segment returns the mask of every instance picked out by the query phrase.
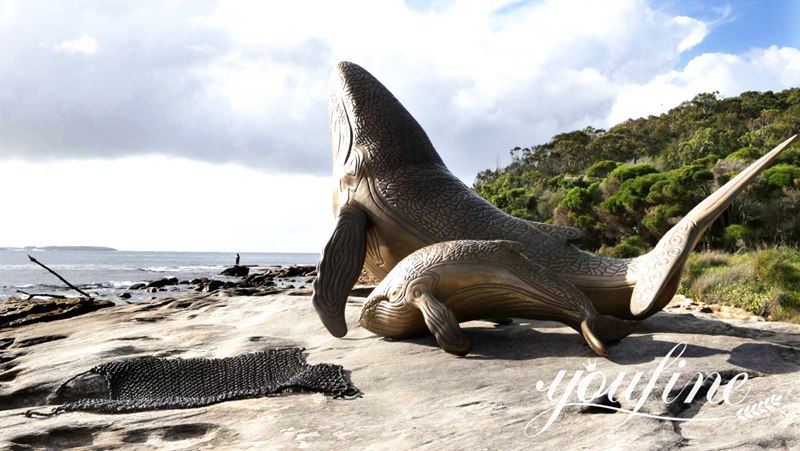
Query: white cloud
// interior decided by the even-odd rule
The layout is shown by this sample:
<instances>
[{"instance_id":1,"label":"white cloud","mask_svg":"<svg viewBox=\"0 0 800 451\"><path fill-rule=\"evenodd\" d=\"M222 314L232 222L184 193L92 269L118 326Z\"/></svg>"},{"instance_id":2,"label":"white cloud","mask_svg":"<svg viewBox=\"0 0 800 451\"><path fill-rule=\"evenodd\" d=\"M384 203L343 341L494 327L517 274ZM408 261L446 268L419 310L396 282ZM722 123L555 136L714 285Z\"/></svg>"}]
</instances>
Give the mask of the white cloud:
<instances>
[{"instance_id":1,"label":"white cloud","mask_svg":"<svg viewBox=\"0 0 800 451\"><path fill-rule=\"evenodd\" d=\"M773 90L800 85L800 50L787 47L779 48L774 46L766 49L755 49L743 55L737 55L718 53L701 55L694 58L680 71L676 70L660 75L642 84L630 84L623 86L608 116L608 123L613 124L627 119L662 113L702 92L718 91L725 96L733 96L748 90Z\"/></svg>"},{"instance_id":2,"label":"white cloud","mask_svg":"<svg viewBox=\"0 0 800 451\"><path fill-rule=\"evenodd\" d=\"M328 172L326 116L326 86L330 70L340 59L358 62L384 82L421 122L453 171L469 183L476 172L491 165L510 148L545 141L555 133L588 125L603 125L620 91L631 84L644 84L673 69L682 52L703 40L708 28L702 21L668 14L650 7L644 0L519 2L514 0L482 2L458 0L427 10L413 9L401 0L328 2L246 2L223 0L204 4L141 2L135 8L127 4L91 2L78 15L72 7L22 8L19 19L0 32L24 47L0 55L0 83L18 96L0 96L0 112L15 112L0 124L0 148L14 156L38 157L49 155L116 156L156 152L211 161L234 161L273 170L321 174ZM93 35L102 40L104 49L89 60L67 62L36 52L34 43L74 33L76 29L87 34L56 46L63 51L98 51ZM26 66L37 69L23 72L13 68Z\"/></svg>"},{"instance_id":3,"label":"white cloud","mask_svg":"<svg viewBox=\"0 0 800 451\"><path fill-rule=\"evenodd\" d=\"M320 59L309 64L333 66L338 60L350 60L363 65L385 83L421 122L453 171L469 182L478 170L490 166L511 147L541 142L558 132L587 125L607 125L608 112L622 88L630 83L645 82L673 68L682 53L702 41L708 32L707 24L685 16L672 17L636 0L609 2L577 1L516 2L512 0L488 2L454 1L449 7L425 11L411 10L402 1L374 2L361 1L308 3L292 2L277 10L271 5L222 0L213 14L193 20L228 32L237 44L235 48L272 49L247 60L239 50L209 66L209 85L239 113L264 115L279 108L308 115L321 105L312 99L323 96L319 80L309 77L293 87L286 82L287 73L302 77L310 72L305 62L282 62L273 57L286 52L301 52L317 42Z\"/></svg>"},{"instance_id":4,"label":"white cloud","mask_svg":"<svg viewBox=\"0 0 800 451\"><path fill-rule=\"evenodd\" d=\"M702 42L709 32L709 27L704 22L685 16L678 16L673 18L674 23L681 27L687 27L690 31L679 43L677 48L678 52L683 52L692 48Z\"/></svg>"},{"instance_id":5,"label":"white cloud","mask_svg":"<svg viewBox=\"0 0 800 451\"><path fill-rule=\"evenodd\" d=\"M589 1L456 0L426 9L414 9L401 0L371 1L248 2L225 0L197 3L138 2L134 5L90 1L82 7L12 3L1 11L0 39L14 44L0 50L0 82L8 93L0 96L0 152L17 157L69 156L106 157L156 152L208 161L232 161L275 171L322 174L329 171L325 88L330 70L340 59L358 62L384 82L421 122L451 169L469 183L477 171L492 165L511 148L544 142L557 133L589 125L605 127L631 116L657 114L705 89L732 95L747 89L780 89L796 84L793 48L764 49L743 55L706 54L698 56L682 69L676 69L686 51L700 44L716 24L651 7L647 0ZM60 42L64 36L81 36L53 47L60 52L92 54L95 58L66 61L38 51L39 42ZM92 36L102 39L103 52ZM722 19L736 14L726 9Z\"/></svg>"},{"instance_id":6,"label":"white cloud","mask_svg":"<svg viewBox=\"0 0 800 451\"><path fill-rule=\"evenodd\" d=\"M60 52L73 54L78 53L89 55L94 55L98 49L98 44L95 39L84 33L80 38L69 40L65 40L58 45L52 48Z\"/></svg>"},{"instance_id":7,"label":"white cloud","mask_svg":"<svg viewBox=\"0 0 800 451\"><path fill-rule=\"evenodd\" d=\"M87 245L110 246L127 250L317 252L326 242L334 223L330 205L330 177L268 174L234 164L220 165L162 156L138 156L111 160L75 160L40 162L5 160L0 165L0 179L5 187L14 187L14 195L3 196L4 219L0 223L0 246L53 245Z\"/></svg>"}]
</instances>

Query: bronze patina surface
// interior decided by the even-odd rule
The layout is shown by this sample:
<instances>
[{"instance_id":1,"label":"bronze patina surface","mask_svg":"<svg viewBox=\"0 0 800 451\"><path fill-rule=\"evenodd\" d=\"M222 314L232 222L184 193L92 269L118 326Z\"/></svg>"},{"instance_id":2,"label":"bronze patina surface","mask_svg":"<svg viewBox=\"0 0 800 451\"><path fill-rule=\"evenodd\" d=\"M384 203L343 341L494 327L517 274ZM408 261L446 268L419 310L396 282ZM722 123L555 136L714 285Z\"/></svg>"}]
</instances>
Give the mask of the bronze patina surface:
<instances>
[{"instance_id":1,"label":"bronze patina surface","mask_svg":"<svg viewBox=\"0 0 800 451\"><path fill-rule=\"evenodd\" d=\"M457 355L466 355L471 348L471 342L461 331L459 323L476 319L510 317L560 321L581 333L591 348L599 355L609 355L605 343L619 340L634 331L639 323L599 314L585 294L548 269L527 259L522 253L524 247L517 242L497 240L460 240L434 244L416 251L404 259L387 275L370 295L361 313L360 323L363 328L382 336L399 339L425 334L428 329L444 350Z\"/></svg>"},{"instance_id":2,"label":"bronze patina surface","mask_svg":"<svg viewBox=\"0 0 800 451\"><path fill-rule=\"evenodd\" d=\"M337 218L336 226L319 262L313 297L314 306L326 328L335 336L344 336L348 330L343 316L347 295L364 266L376 277L383 278L407 255L430 244L456 240L508 240L520 243L525 257L560 278L565 289L575 288L585 294L598 313L626 319L642 319L665 307L677 289L682 270L690 253L708 227L759 172L769 165L796 137L790 138L754 163L698 205L667 233L650 253L631 259L606 258L585 252L569 243L582 233L572 228L532 222L512 217L478 196L447 169L423 129L394 96L374 77L358 65L342 61L333 72L329 101L330 129L332 133L334 185L333 211Z\"/></svg>"}]
</instances>

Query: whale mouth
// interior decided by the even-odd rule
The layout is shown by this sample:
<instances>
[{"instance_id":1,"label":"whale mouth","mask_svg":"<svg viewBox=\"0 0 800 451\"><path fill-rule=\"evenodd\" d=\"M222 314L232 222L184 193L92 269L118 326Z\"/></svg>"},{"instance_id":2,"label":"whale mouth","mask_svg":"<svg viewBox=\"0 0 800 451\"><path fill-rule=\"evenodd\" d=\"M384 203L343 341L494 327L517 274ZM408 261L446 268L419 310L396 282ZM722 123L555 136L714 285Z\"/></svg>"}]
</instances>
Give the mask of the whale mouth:
<instances>
[{"instance_id":1,"label":"whale mouth","mask_svg":"<svg viewBox=\"0 0 800 451\"><path fill-rule=\"evenodd\" d=\"M352 150L353 140L353 129L350 116L346 102L349 97L347 93L347 83L340 70L334 72L331 78L329 91L329 103L328 107L329 117L329 129L331 134L334 168L339 168L344 167L350 156Z\"/></svg>"},{"instance_id":2,"label":"whale mouth","mask_svg":"<svg viewBox=\"0 0 800 451\"><path fill-rule=\"evenodd\" d=\"M329 112L333 120L334 110L346 125L352 139L354 124L353 119L358 117L359 113L375 94L368 88L378 82L365 70L356 64L344 61L338 64L332 73L329 84Z\"/></svg>"},{"instance_id":3,"label":"whale mouth","mask_svg":"<svg viewBox=\"0 0 800 451\"><path fill-rule=\"evenodd\" d=\"M370 320L372 319L377 308L380 303L385 302L389 302L389 297L383 294L374 296L368 299L363 306L360 315L359 322L364 328L369 327Z\"/></svg>"},{"instance_id":4,"label":"whale mouth","mask_svg":"<svg viewBox=\"0 0 800 451\"><path fill-rule=\"evenodd\" d=\"M363 309L368 309L376 307L378 303L385 302L391 302L388 296L384 294L380 294L370 298L364 303Z\"/></svg>"}]
</instances>

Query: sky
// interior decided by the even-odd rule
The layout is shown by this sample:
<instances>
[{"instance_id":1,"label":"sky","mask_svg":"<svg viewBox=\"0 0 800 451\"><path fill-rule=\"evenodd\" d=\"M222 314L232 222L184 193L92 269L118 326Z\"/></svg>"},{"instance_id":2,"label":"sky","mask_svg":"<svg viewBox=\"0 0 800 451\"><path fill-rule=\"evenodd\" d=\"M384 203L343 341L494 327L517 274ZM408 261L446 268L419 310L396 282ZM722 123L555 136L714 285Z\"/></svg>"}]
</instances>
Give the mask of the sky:
<instances>
[{"instance_id":1,"label":"sky","mask_svg":"<svg viewBox=\"0 0 800 451\"><path fill-rule=\"evenodd\" d=\"M478 171L507 163L509 149L544 143L555 134L588 126L607 128L626 119L660 114L699 93L717 91L728 97L750 90L780 90L800 85L800 2L788 0L696 1L447 0L437 1L370 0L267 2L226 1L0 1L0 227L0 246L95 245L130 250L264 252L319 252L333 227L330 141L327 124L327 86L332 68L342 59L360 64L385 84L424 127L448 167L469 186Z\"/></svg>"}]
</instances>

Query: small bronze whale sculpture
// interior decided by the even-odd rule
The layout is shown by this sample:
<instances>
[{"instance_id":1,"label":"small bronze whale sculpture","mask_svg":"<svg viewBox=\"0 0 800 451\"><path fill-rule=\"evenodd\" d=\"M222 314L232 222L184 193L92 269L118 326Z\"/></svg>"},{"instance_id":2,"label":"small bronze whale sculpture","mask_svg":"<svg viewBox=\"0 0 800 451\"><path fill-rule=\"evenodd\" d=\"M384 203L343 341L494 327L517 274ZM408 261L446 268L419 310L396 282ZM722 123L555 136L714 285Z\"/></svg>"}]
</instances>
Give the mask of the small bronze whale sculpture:
<instances>
[{"instance_id":1,"label":"small bronze whale sculpture","mask_svg":"<svg viewBox=\"0 0 800 451\"><path fill-rule=\"evenodd\" d=\"M698 205L664 236L652 252L633 259L606 258L585 252L569 243L581 233L575 229L527 221L510 216L476 194L448 170L420 125L392 94L366 70L352 63L341 62L334 71L330 86L329 110L333 149L334 188L333 209L338 221L318 264L318 275L314 282L313 304L321 320L331 334L340 338L347 333L344 310L348 294L364 266L378 278L384 277L407 255L430 244L455 240L508 240L520 243L527 258L560 276L564 289L576 288L585 294L599 313L626 319L646 318L664 307L678 288L682 270L689 255L708 227L759 172L769 165L794 139L795 135L762 157Z\"/></svg>"},{"instance_id":2,"label":"small bronze whale sculpture","mask_svg":"<svg viewBox=\"0 0 800 451\"><path fill-rule=\"evenodd\" d=\"M599 355L608 356L606 343L619 340L636 329L638 322L623 320L598 314L587 297L556 274L528 259L521 253L524 248L520 243L499 240L491 241L460 240L434 244L415 251L396 266L370 295L361 313L360 326L378 335L399 339L422 335L428 328L444 351L463 356L471 350L471 343L463 333L458 323L500 315L511 317L560 321L581 333L591 348Z\"/></svg>"}]
</instances>

